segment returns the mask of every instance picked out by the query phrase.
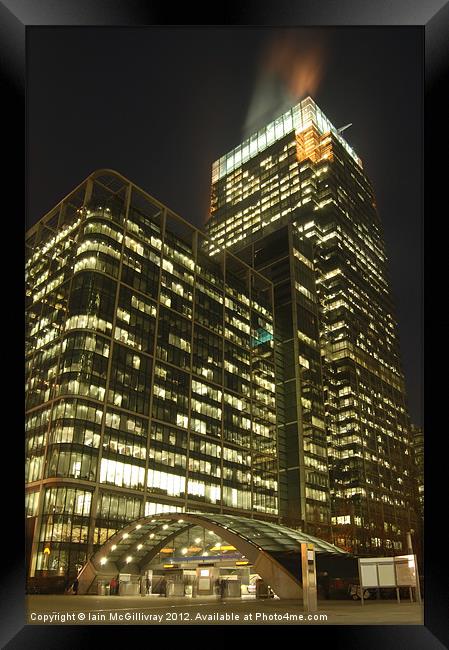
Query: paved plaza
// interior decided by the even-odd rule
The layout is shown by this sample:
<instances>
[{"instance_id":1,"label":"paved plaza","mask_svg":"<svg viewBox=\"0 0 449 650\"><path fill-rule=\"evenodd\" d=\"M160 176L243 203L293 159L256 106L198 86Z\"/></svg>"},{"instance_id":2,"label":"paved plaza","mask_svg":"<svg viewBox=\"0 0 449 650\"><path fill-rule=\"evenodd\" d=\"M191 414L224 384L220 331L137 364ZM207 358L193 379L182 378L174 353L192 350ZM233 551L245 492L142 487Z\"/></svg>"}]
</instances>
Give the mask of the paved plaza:
<instances>
[{"instance_id":1,"label":"paved plaza","mask_svg":"<svg viewBox=\"0 0 449 650\"><path fill-rule=\"evenodd\" d=\"M318 601L318 612L311 614L304 612L302 604L297 601L263 600L213 600L132 596L109 596L41 595L27 596L27 623L41 625L143 625L218 625L286 625L423 625L423 605L405 600L400 603L394 600L380 600L366 601L363 607L360 601L342 600Z\"/></svg>"}]
</instances>

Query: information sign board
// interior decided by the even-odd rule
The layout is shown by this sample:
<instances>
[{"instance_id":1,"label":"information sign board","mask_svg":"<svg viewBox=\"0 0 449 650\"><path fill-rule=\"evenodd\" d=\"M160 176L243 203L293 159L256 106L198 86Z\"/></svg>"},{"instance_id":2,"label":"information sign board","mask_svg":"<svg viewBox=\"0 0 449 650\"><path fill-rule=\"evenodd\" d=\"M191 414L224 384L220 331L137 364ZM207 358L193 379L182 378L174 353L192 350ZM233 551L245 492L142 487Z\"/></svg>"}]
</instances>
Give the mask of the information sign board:
<instances>
[{"instance_id":1,"label":"information sign board","mask_svg":"<svg viewBox=\"0 0 449 650\"><path fill-rule=\"evenodd\" d=\"M395 567L392 561L388 563L379 563L378 567L379 587L396 587L396 582Z\"/></svg>"},{"instance_id":2,"label":"information sign board","mask_svg":"<svg viewBox=\"0 0 449 650\"><path fill-rule=\"evenodd\" d=\"M400 556L395 558L396 577L396 581L398 586L409 586L413 587L416 586L416 571L414 559L413 555L409 556Z\"/></svg>"},{"instance_id":3,"label":"information sign board","mask_svg":"<svg viewBox=\"0 0 449 650\"><path fill-rule=\"evenodd\" d=\"M377 567L375 563L364 563L360 562L360 578L361 586L366 587L377 587L378 585Z\"/></svg>"}]
</instances>

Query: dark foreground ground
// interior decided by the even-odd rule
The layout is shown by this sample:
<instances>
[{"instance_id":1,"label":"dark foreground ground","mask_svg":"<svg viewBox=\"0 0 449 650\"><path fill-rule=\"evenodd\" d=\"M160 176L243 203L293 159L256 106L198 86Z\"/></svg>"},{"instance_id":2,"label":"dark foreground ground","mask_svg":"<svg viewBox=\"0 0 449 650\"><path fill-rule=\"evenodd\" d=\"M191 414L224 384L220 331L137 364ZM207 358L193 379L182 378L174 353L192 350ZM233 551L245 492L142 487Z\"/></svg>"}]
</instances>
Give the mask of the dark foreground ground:
<instances>
[{"instance_id":1,"label":"dark foreground ground","mask_svg":"<svg viewBox=\"0 0 449 650\"><path fill-rule=\"evenodd\" d=\"M228 625L261 625L265 624L294 625L423 625L423 605L409 601L381 600L365 601L363 607L360 601L342 600L319 601L317 613L308 614L297 601L263 600L212 600L130 596L103 596L47 595L29 595L27 599L27 623L41 625L131 625Z\"/></svg>"}]
</instances>

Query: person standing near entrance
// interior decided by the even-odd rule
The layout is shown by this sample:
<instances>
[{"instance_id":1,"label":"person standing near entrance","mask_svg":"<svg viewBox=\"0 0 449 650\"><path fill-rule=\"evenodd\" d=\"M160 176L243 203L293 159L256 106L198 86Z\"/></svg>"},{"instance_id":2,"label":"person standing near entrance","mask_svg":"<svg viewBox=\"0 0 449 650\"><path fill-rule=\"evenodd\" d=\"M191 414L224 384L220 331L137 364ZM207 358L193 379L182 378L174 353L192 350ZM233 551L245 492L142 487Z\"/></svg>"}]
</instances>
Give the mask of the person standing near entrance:
<instances>
[{"instance_id":1,"label":"person standing near entrance","mask_svg":"<svg viewBox=\"0 0 449 650\"><path fill-rule=\"evenodd\" d=\"M78 594L79 582L78 577L76 577L73 583L73 592L76 596Z\"/></svg>"},{"instance_id":2,"label":"person standing near entrance","mask_svg":"<svg viewBox=\"0 0 449 650\"><path fill-rule=\"evenodd\" d=\"M221 600L224 600L226 592L226 580L222 579L220 581L220 596Z\"/></svg>"},{"instance_id":3,"label":"person standing near entrance","mask_svg":"<svg viewBox=\"0 0 449 650\"><path fill-rule=\"evenodd\" d=\"M70 576L69 575L66 579L65 584L65 593L70 593L70 592L72 588L73 584L70 578Z\"/></svg>"}]
</instances>

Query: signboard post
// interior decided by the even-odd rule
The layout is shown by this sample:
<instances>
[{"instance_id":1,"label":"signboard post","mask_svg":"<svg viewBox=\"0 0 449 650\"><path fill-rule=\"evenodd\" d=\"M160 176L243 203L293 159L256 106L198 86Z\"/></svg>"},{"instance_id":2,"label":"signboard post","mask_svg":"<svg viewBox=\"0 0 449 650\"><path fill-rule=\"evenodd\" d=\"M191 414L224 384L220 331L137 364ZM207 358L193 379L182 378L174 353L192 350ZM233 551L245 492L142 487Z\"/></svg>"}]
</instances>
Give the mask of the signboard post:
<instances>
[{"instance_id":1,"label":"signboard post","mask_svg":"<svg viewBox=\"0 0 449 650\"><path fill-rule=\"evenodd\" d=\"M317 593L316 570L315 555L314 544L310 543L301 543L301 554L302 576L303 602L304 610L308 612L317 612Z\"/></svg>"}]
</instances>

